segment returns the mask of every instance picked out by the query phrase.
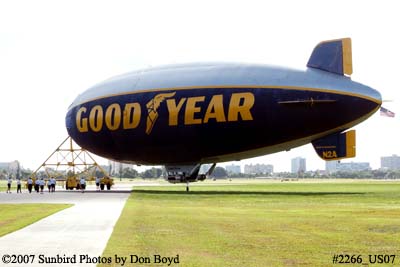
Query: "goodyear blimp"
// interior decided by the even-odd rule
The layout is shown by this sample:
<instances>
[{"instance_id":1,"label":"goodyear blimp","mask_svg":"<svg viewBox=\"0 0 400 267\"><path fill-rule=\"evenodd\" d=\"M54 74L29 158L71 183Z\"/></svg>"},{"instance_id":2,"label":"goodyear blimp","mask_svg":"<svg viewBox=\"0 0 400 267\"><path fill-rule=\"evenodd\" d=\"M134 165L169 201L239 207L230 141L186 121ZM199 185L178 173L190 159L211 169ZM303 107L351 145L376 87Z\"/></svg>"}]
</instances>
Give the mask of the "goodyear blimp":
<instances>
[{"instance_id":1,"label":"goodyear blimp","mask_svg":"<svg viewBox=\"0 0 400 267\"><path fill-rule=\"evenodd\" d=\"M165 165L169 182L191 182L205 179L217 162L237 160L273 153L312 143L319 156L327 161L355 157L355 131L348 129L365 120L378 110L382 103L380 92L351 80L352 69L351 38L320 42L314 49L304 71L264 65L225 63L206 63L173 65L140 70L115 77L98 84L79 95L71 105L66 116L66 126L69 134L77 144L98 155L118 161L138 164ZM200 172L200 167L204 164L211 166L208 170Z\"/></svg>"}]
</instances>

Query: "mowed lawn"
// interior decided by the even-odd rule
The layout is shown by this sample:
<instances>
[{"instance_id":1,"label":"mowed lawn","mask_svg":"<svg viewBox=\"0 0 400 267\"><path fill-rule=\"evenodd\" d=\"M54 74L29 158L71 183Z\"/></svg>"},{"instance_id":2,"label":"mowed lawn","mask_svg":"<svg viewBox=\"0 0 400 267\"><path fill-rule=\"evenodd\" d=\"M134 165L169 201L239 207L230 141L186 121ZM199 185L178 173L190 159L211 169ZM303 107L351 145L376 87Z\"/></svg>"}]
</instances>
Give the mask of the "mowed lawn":
<instances>
[{"instance_id":1,"label":"mowed lawn","mask_svg":"<svg viewBox=\"0 0 400 267\"><path fill-rule=\"evenodd\" d=\"M125 256L136 255L150 258L152 263L156 254L166 257L173 257L179 255L180 266L331 266L333 254L363 255L364 263L368 260L368 254L397 254L396 262L400 263L400 183L392 182L331 182L313 183L286 182L223 186L191 186L191 193L184 192L184 186L135 188L124 209L105 250L103 256ZM127 266L143 266L139 264L131 264Z\"/></svg>"},{"instance_id":2,"label":"mowed lawn","mask_svg":"<svg viewBox=\"0 0 400 267\"><path fill-rule=\"evenodd\" d=\"M20 229L48 216L64 209L73 206L70 204L4 204L0 203L0 237L7 234ZM6 194L7 186L6 181L0 181L0 194ZM13 181L11 190L12 194L16 194L16 182L14 179ZM26 194L26 189L24 188L25 182L24 180L22 183L22 191Z\"/></svg>"},{"instance_id":3,"label":"mowed lawn","mask_svg":"<svg viewBox=\"0 0 400 267\"><path fill-rule=\"evenodd\" d=\"M37 221L54 213L71 206L73 206L69 204L0 204L0 237L4 235L20 229ZM5 194L4 192L1 193Z\"/></svg>"}]
</instances>

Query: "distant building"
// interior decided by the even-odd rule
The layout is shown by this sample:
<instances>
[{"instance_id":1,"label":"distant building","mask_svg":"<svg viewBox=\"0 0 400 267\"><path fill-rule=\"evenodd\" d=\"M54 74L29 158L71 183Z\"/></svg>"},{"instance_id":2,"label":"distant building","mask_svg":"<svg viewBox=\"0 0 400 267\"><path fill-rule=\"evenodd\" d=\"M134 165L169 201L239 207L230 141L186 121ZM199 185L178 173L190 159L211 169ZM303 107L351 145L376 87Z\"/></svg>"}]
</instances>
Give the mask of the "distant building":
<instances>
[{"instance_id":1,"label":"distant building","mask_svg":"<svg viewBox=\"0 0 400 267\"><path fill-rule=\"evenodd\" d=\"M111 174L109 175L113 175L117 176L120 174L120 170L122 172L123 169L128 168L134 168L134 166L133 164L129 164L113 161L109 160L109 166L105 170Z\"/></svg>"},{"instance_id":2,"label":"distant building","mask_svg":"<svg viewBox=\"0 0 400 267\"><path fill-rule=\"evenodd\" d=\"M244 167L244 173L247 174L262 174L269 175L273 173L273 165L269 164L254 164L256 165L250 164L251 165L246 164Z\"/></svg>"},{"instance_id":3,"label":"distant building","mask_svg":"<svg viewBox=\"0 0 400 267\"><path fill-rule=\"evenodd\" d=\"M229 175L230 174L237 174L241 173L241 167L240 165L236 165L233 164L225 166L225 168Z\"/></svg>"},{"instance_id":4,"label":"distant building","mask_svg":"<svg viewBox=\"0 0 400 267\"><path fill-rule=\"evenodd\" d=\"M381 168L386 169L395 170L399 170L400 168L400 156L395 155L391 155L393 156L381 157Z\"/></svg>"},{"instance_id":5,"label":"distant building","mask_svg":"<svg viewBox=\"0 0 400 267\"><path fill-rule=\"evenodd\" d=\"M365 162L356 162L342 163L338 161L326 161L326 171L329 173L333 173L339 171L355 172L358 171L366 171L371 169L370 164L371 163Z\"/></svg>"},{"instance_id":6,"label":"distant building","mask_svg":"<svg viewBox=\"0 0 400 267\"><path fill-rule=\"evenodd\" d=\"M306 172L306 159L301 157L296 157L291 160L291 172L294 173L302 173Z\"/></svg>"},{"instance_id":7,"label":"distant building","mask_svg":"<svg viewBox=\"0 0 400 267\"><path fill-rule=\"evenodd\" d=\"M20 164L16 159L15 161L9 162L0 162L0 170L3 170L7 172L8 173L15 173L17 172L20 165Z\"/></svg>"},{"instance_id":8,"label":"distant building","mask_svg":"<svg viewBox=\"0 0 400 267\"><path fill-rule=\"evenodd\" d=\"M338 171L338 164L340 164L339 161L335 160L331 161L325 161L325 168L326 172L330 173L334 173L334 172Z\"/></svg>"}]
</instances>

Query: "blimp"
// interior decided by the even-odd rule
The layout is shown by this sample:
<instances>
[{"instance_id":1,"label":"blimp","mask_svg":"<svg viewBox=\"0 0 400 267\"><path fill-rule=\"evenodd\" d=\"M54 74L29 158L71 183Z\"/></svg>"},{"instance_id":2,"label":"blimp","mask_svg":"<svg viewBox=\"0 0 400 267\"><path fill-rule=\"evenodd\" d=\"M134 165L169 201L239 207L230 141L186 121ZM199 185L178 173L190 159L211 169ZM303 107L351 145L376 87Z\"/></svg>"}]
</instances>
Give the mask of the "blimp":
<instances>
[{"instance_id":1,"label":"blimp","mask_svg":"<svg viewBox=\"0 0 400 267\"><path fill-rule=\"evenodd\" d=\"M317 154L324 160L335 160L354 157L356 152L355 130L351 128L365 120L377 111L382 104L381 95L377 90L352 80L352 51L350 37L320 42L313 50L305 68L301 70L267 65L219 62L170 65L138 70L108 79L90 88L77 96L68 109L66 117L66 128L72 139L84 149L100 156L117 161L143 165L165 165L168 181L174 183L185 183L203 180L212 172L216 163L239 160L288 150L311 142Z\"/></svg>"}]
</instances>

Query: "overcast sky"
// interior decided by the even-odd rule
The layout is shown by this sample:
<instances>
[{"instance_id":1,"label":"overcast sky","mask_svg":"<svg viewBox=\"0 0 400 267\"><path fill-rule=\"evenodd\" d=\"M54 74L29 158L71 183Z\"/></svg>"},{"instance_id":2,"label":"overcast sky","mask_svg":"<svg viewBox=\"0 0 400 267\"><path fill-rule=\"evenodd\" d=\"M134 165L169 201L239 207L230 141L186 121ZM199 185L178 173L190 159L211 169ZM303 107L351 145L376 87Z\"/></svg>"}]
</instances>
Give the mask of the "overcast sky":
<instances>
[{"instance_id":1,"label":"overcast sky","mask_svg":"<svg viewBox=\"0 0 400 267\"><path fill-rule=\"evenodd\" d=\"M20 160L24 166L35 170L66 137L65 116L68 107L77 95L91 86L112 76L136 69L164 64L205 61L224 61L271 64L303 69L314 47L319 41L351 36L353 44L353 80L366 84L380 91L384 99L396 101L383 104L398 115L393 119L380 117L378 113L356 127L357 133L357 157L348 161L369 161L374 169L380 167L380 155L400 154L400 108L400 90L397 80L399 76L400 46L398 5L393 1L207 1L20 1L0 1L0 114L1 118L0 161ZM290 170L290 159L297 156L307 157L307 169L324 169L324 162L318 158L310 144L290 151L242 161L242 165L250 162L274 164L276 171Z\"/></svg>"}]
</instances>

